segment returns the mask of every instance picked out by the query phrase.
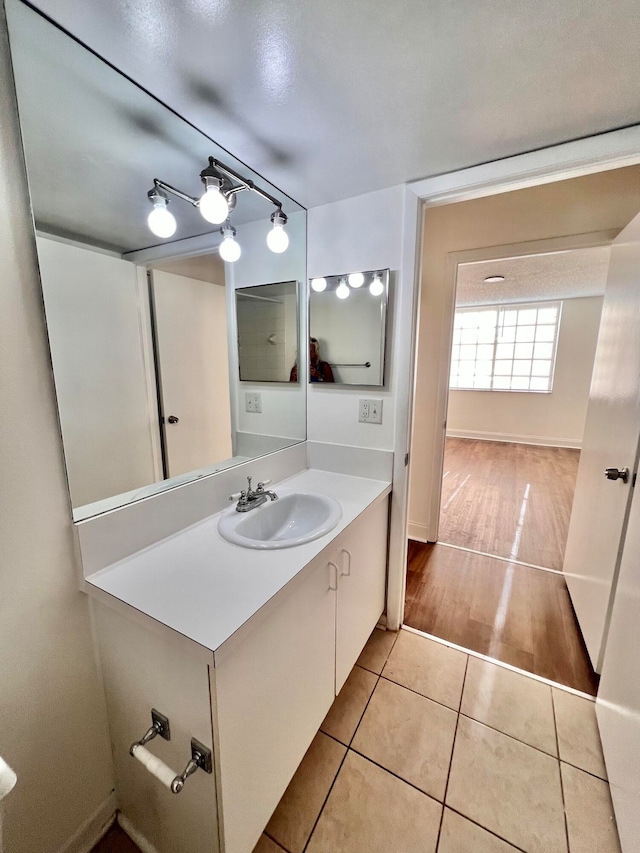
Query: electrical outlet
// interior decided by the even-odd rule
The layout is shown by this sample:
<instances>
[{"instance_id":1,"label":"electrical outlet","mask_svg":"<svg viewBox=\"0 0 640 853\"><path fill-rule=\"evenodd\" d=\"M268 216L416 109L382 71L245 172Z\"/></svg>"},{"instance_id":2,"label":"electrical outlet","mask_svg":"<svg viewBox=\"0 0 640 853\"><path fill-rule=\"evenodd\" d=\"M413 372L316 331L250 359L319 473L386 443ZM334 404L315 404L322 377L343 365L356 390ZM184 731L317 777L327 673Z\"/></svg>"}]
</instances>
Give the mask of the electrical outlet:
<instances>
[{"instance_id":1,"label":"electrical outlet","mask_svg":"<svg viewBox=\"0 0 640 853\"><path fill-rule=\"evenodd\" d=\"M247 412L262 413L262 397L261 393L255 393L245 392L245 408Z\"/></svg>"},{"instance_id":2,"label":"electrical outlet","mask_svg":"<svg viewBox=\"0 0 640 853\"><path fill-rule=\"evenodd\" d=\"M382 424L382 399L359 399L359 414L358 421L364 423L371 423Z\"/></svg>"}]
</instances>

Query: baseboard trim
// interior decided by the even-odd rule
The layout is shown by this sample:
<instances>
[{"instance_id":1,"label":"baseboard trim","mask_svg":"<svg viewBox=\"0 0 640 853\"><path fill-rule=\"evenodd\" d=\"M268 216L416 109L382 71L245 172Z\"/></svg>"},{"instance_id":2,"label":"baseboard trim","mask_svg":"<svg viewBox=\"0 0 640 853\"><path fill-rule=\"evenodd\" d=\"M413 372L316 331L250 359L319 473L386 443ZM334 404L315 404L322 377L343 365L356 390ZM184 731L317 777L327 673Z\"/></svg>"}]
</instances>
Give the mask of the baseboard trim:
<instances>
[{"instance_id":1,"label":"baseboard trim","mask_svg":"<svg viewBox=\"0 0 640 853\"><path fill-rule=\"evenodd\" d=\"M122 812L118 812L117 817L117 821L119 825L126 834L140 849L144 853L158 853L157 849L138 831L127 817Z\"/></svg>"},{"instance_id":2,"label":"baseboard trim","mask_svg":"<svg viewBox=\"0 0 640 853\"><path fill-rule=\"evenodd\" d=\"M89 853L107 832L115 820L117 807L116 793L112 791L107 798L96 810L79 828L69 840L59 849L57 853Z\"/></svg>"},{"instance_id":3,"label":"baseboard trim","mask_svg":"<svg viewBox=\"0 0 640 853\"><path fill-rule=\"evenodd\" d=\"M575 439L542 436L487 432L470 430L461 430L449 429L446 434L448 438L465 438L478 440L524 444L536 446L546 446L580 450L582 442Z\"/></svg>"},{"instance_id":4,"label":"baseboard trim","mask_svg":"<svg viewBox=\"0 0 640 853\"><path fill-rule=\"evenodd\" d=\"M425 544L428 542L428 530L427 526L420 523L408 521L408 538Z\"/></svg>"}]
</instances>

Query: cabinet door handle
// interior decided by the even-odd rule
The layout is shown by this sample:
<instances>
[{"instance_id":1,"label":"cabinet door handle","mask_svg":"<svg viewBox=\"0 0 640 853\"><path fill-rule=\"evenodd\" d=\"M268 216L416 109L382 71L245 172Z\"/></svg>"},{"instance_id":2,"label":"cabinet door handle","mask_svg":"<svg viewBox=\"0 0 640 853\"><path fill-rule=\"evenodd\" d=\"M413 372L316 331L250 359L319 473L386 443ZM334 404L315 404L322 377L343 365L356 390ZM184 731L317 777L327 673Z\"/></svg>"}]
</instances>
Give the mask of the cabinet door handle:
<instances>
[{"instance_id":1,"label":"cabinet door handle","mask_svg":"<svg viewBox=\"0 0 640 853\"><path fill-rule=\"evenodd\" d=\"M335 563L329 561L328 565L329 565L330 572L329 589L335 591L338 587L338 568Z\"/></svg>"},{"instance_id":2,"label":"cabinet door handle","mask_svg":"<svg viewBox=\"0 0 640 853\"><path fill-rule=\"evenodd\" d=\"M348 567L346 571L344 568L344 563L345 561L343 557L343 569L341 573L342 576L351 576L351 566L352 556L350 551L346 548L342 548L342 553L348 557L348 561L347 563Z\"/></svg>"}]
</instances>

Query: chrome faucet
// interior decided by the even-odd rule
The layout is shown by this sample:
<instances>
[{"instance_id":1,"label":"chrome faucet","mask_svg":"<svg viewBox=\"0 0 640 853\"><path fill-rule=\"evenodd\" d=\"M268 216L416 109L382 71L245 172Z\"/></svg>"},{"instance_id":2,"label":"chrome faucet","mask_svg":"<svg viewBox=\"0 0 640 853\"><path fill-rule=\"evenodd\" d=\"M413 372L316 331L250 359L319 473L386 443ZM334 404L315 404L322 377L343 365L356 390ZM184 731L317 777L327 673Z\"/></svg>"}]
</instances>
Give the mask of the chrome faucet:
<instances>
[{"instance_id":1,"label":"chrome faucet","mask_svg":"<svg viewBox=\"0 0 640 853\"><path fill-rule=\"evenodd\" d=\"M230 496L229 501L239 500L236 509L239 512L247 512L266 502L267 498L273 501L278 499L277 493L270 491L265 491L264 487L272 482L270 479L258 483L257 489L255 491L251 489L252 478L247 476L248 484L248 488Z\"/></svg>"}]
</instances>

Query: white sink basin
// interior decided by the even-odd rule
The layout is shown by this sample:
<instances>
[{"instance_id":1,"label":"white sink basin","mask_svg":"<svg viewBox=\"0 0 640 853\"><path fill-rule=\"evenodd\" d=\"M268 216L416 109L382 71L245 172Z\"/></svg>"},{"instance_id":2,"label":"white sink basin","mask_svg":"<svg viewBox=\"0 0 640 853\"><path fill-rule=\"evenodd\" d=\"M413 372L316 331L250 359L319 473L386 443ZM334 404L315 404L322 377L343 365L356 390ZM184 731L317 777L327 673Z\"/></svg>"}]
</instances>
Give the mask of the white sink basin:
<instances>
[{"instance_id":1,"label":"white sink basin","mask_svg":"<svg viewBox=\"0 0 640 853\"><path fill-rule=\"evenodd\" d=\"M228 541L244 547L256 549L278 549L296 546L316 539L326 534L338 524L342 516L341 507L335 500L325 495L314 493L297 492L281 495L277 501L268 501L260 506L245 513L239 513L234 507L224 512L218 523L218 530L221 536Z\"/></svg>"}]
</instances>

